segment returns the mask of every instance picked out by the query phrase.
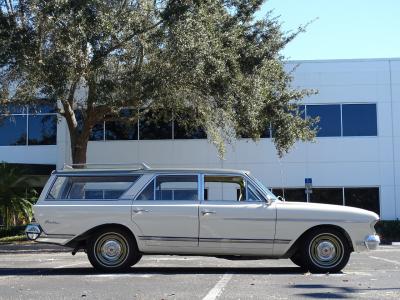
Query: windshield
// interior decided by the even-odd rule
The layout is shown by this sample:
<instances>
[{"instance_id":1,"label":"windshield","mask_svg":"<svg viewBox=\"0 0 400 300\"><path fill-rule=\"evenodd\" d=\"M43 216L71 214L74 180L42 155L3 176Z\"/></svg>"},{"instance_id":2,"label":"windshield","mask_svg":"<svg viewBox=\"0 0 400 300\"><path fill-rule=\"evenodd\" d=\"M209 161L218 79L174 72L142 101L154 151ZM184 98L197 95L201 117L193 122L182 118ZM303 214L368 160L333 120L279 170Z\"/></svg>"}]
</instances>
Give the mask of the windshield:
<instances>
[{"instance_id":1,"label":"windshield","mask_svg":"<svg viewBox=\"0 0 400 300\"><path fill-rule=\"evenodd\" d=\"M257 187L261 189L267 196L269 200L278 200L278 198L267 188L255 177L249 174L248 175L252 180L252 181L256 183Z\"/></svg>"}]
</instances>

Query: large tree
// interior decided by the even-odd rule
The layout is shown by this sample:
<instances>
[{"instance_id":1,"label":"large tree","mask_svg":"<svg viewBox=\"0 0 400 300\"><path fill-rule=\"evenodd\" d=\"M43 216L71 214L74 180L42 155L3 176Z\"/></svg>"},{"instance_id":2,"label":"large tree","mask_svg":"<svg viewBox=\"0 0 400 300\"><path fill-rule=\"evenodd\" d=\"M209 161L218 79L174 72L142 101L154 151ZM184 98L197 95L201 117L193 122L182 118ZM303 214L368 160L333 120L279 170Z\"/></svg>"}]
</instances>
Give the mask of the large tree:
<instances>
[{"instance_id":1,"label":"large tree","mask_svg":"<svg viewBox=\"0 0 400 300\"><path fill-rule=\"evenodd\" d=\"M101 121L120 117L120 108L129 107L136 111L155 110L154 118L168 113L188 126L200 127L206 131L211 142L215 143L220 153L224 153L224 145L243 135L258 139L269 124L273 129L273 139L279 155L283 155L298 140L311 140L315 133L310 128L310 121L302 119L296 107L297 101L308 95L310 91L292 89L291 84L292 77L284 70L284 58L280 52L301 30L291 33L283 33L278 19L268 14L263 19L256 19L255 15L264 1L260 0L131 0L77 0L73 1L3 0L0 13L0 64L1 104L22 103L59 102L59 112L65 119L69 129L73 163L82 163L86 161L87 145L92 127ZM184 118L190 112L192 118ZM137 118L137 114L131 117L131 121Z\"/></svg>"}]
</instances>

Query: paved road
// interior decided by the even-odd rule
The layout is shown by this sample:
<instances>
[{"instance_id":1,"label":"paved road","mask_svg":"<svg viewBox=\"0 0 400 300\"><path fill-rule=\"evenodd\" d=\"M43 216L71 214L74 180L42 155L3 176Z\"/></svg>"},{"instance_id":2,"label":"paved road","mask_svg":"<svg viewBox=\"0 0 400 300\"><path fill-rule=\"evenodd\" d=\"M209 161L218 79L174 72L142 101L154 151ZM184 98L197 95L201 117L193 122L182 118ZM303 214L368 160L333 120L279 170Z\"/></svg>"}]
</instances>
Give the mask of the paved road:
<instances>
[{"instance_id":1,"label":"paved road","mask_svg":"<svg viewBox=\"0 0 400 300\"><path fill-rule=\"evenodd\" d=\"M84 253L78 253L75 257L68 253L49 250L45 252L27 248L20 250L0 245L0 299L203 299L207 300L218 299L295 299L299 298L318 299L322 298L345 299L400 299L400 246L384 246L378 251L352 255L350 262L342 274L305 274L288 260L230 261L222 259L197 257L159 256L145 256L142 261L128 272L119 274L108 274L96 273L89 264Z\"/></svg>"}]
</instances>

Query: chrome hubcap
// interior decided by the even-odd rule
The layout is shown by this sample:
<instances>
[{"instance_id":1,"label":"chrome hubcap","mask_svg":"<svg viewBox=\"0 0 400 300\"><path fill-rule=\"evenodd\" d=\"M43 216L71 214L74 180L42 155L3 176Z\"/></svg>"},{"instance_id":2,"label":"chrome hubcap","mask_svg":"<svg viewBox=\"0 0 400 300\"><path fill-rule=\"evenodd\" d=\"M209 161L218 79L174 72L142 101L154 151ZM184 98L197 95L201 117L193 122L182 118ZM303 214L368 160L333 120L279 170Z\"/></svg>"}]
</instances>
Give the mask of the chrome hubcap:
<instances>
[{"instance_id":1,"label":"chrome hubcap","mask_svg":"<svg viewBox=\"0 0 400 300\"><path fill-rule=\"evenodd\" d=\"M124 236L118 233L105 233L99 237L96 241L94 249L98 262L107 267L117 267L123 264L126 260L129 254L129 247L127 241Z\"/></svg>"},{"instance_id":2,"label":"chrome hubcap","mask_svg":"<svg viewBox=\"0 0 400 300\"><path fill-rule=\"evenodd\" d=\"M336 253L335 247L334 244L329 241L322 241L317 247L317 254L320 260L327 261L332 260L334 257Z\"/></svg>"},{"instance_id":3,"label":"chrome hubcap","mask_svg":"<svg viewBox=\"0 0 400 300\"><path fill-rule=\"evenodd\" d=\"M112 260L116 258L121 255L121 245L118 241L112 240L105 242L101 249L101 252L102 256L106 257L107 259Z\"/></svg>"},{"instance_id":4,"label":"chrome hubcap","mask_svg":"<svg viewBox=\"0 0 400 300\"><path fill-rule=\"evenodd\" d=\"M322 268L330 268L334 267L339 264L342 259L344 255L343 245L339 238L335 235L326 233L327 234L321 234L314 237L310 244L309 249L310 258L314 264Z\"/></svg>"}]
</instances>

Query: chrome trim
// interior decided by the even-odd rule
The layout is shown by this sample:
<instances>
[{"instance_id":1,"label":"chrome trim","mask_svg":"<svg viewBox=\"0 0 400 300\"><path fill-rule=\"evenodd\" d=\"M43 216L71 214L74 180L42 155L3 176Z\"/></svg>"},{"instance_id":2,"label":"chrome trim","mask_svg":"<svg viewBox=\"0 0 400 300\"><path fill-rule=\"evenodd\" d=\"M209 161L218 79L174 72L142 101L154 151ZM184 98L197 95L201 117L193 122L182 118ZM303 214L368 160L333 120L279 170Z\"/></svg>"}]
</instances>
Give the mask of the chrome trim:
<instances>
[{"instance_id":1,"label":"chrome trim","mask_svg":"<svg viewBox=\"0 0 400 300\"><path fill-rule=\"evenodd\" d=\"M378 247L380 243L380 237L378 235L374 234L375 235L369 235L365 238L364 243L367 249L370 250L377 250Z\"/></svg>"},{"instance_id":2,"label":"chrome trim","mask_svg":"<svg viewBox=\"0 0 400 300\"><path fill-rule=\"evenodd\" d=\"M227 220L242 221L265 221L269 222L271 221L275 222L276 219L274 218L223 218L223 220Z\"/></svg>"},{"instance_id":3,"label":"chrome trim","mask_svg":"<svg viewBox=\"0 0 400 300\"><path fill-rule=\"evenodd\" d=\"M369 221L359 221L345 220L335 219L337 220L323 219L303 219L297 218L299 219L293 218L279 218L278 216L277 221L278 222L322 222L320 223L326 224L330 222L337 223L369 223Z\"/></svg>"},{"instance_id":4,"label":"chrome trim","mask_svg":"<svg viewBox=\"0 0 400 300\"><path fill-rule=\"evenodd\" d=\"M229 238L199 238L200 242L209 242L228 243L256 243L273 244L275 240L271 239L249 239Z\"/></svg>"},{"instance_id":5,"label":"chrome trim","mask_svg":"<svg viewBox=\"0 0 400 300\"><path fill-rule=\"evenodd\" d=\"M140 241L141 240L148 241L178 241L197 242L199 238L195 237L177 237L159 236L139 236Z\"/></svg>"},{"instance_id":6,"label":"chrome trim","mask_svg":"<svg viewBox=\"0 0 400 300\"><path fill-rule=\"evenodd\" d=\"M289 244L292 240L278 239L252 239L230 238L203 238L181 237L177 237L157 236L139 236L139 239L149 241L149 240L158 241L183 241L192 242L196 241L203 242L228 243L254 243L275 244Z\"/></svg>"}]
</instances>

